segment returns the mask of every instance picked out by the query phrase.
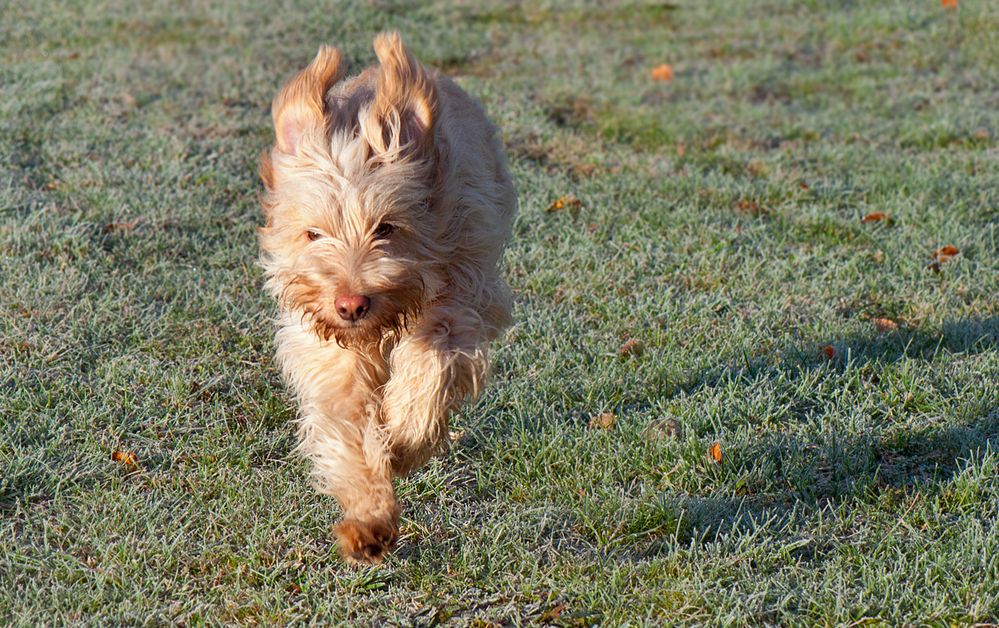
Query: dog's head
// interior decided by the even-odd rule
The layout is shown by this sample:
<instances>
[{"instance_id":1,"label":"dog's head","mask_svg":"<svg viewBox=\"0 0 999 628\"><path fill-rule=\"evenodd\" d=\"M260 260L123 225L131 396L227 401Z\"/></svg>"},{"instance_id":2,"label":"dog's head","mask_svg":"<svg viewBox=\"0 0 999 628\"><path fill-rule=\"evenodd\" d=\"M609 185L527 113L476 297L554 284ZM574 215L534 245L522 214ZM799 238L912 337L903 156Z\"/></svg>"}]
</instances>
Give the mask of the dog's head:
<instances>
[{"instance_id":1,"label":"dog's head","mask_svg":"<svg viewBox=\"0 0 999 628\"><path fill-rule=\"evenodd\" d=\"M426 70L405 50L397 33L378 36L373 43L380 65L335 87L343 75L339 50L323 46L311 64L288 82L275 98L272 109L276 139L274 147L263 155L260 171L266 190L262 200L268 224L259 232L268 286L288 311L301 314L321 337L346 345L377 341L415 315L436 290L445 253L440 248L442 220L433 210L438 157L433 135L438 112L437 88Z\"/></svg>"}]
</instances>

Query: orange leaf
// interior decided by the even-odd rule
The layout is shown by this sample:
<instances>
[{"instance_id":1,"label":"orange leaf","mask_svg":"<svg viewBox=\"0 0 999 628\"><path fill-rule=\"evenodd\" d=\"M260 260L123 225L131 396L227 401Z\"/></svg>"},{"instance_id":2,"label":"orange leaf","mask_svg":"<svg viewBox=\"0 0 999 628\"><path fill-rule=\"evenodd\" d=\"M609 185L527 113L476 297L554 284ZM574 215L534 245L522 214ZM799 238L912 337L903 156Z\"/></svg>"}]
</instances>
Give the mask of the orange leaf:
<instances>
[{"instance_id":1,"label":"orange leaf","mask_svg":"<svg viewBox=\"0 0 999 628\"><path fill-rule=\"evenodd\" d=\"M879 222L884 221L890 221L889 215L883 212L873 212L866 215L861 219L863 223Z\"/></svg>"},{"instance_id":2,"label":"orange leaf","mask_svg":"<svg viewBox=\"0 0 999 628\"><path fill-rule=\"evenodd\" d=\"M664 63L652 69L650 74L652 79L656 81L669 82L674 78L673 68L668 64Z\"/></svg>"},{"instance_id":3,"label":"orange leaf","mask_svg":"<svg viewBox=\"0 0 999 628\"><path fill-rule=\"evenodd\" d=\"M941 4L942 8L947 9L956 9L958 5L958 0L941 0Z\"/></svg>"},{"instance_id":4,"label":"orange leaf","mask_svg":"<svg viewBox=\"0 0 999 628\"><path fill-rule=\"evenodd\" d=\"M821 348L821 354L827 359L831 360L835 358L837 354L836 349L831 345L826 345Z\"/></svg>"},{"instance_id":5,"label":"orange leaf","mask_svg":"<svg viewBox=\"0 0 999 628\"><path fill-rule=\"evenodd\" d=\"M640 341L634 338L630 338L623 343L618 352L621 357L637 356L643 352L643 347Z\"/></svg>"},{"instance_id":6,"label":"orange leaf","mask_svg":"<svg viewBox=\"0 0 999 628\"><path fill-rule=\"evenodd\" d=\"M132 452L128 451L121 451L117 450L113 452L111 457L113 461L118 463L131 470L138 467L138 463L136 455Z\"/></svg>"},{"instance_id":7,"label":"orange leaf","mask_svg":"<svg viewBox=\"0 0 999 628\"><path fill-rule=\"evenodd\" d=\"M890 332L898 330L899 326L895 321L887 318L873 318L872 322L876 329L881 332Z\"/></svg>"},{"instance_id":8,"label":"orange leaf","mask_svg":"<svg viewBox=\"0 0 999 628\"><path fill-rule=\"evenodd\" d=\"M556 199L548 206L547 211L552 212L558 211L564 209L576 210L580 209L582 205L581 201L572 194L567 194Z\"/></svg>"},{"instance_id":9,"label":"orange leaf","mask_svg":"<svg viewBox=\"0 0 999 628\"><path fill-rule=\"evenodd\" d=\"M720 464L723 456L721 447L720 442L716 441L710 446L709 450L709 454L711 458L715 463Z\"/></svg>"},{"instance_id":10,"label":"orange leaf","mask_svg":"<svg viewBox=\"0 0 999 628\"><path fill-rule=\"evenodd\" d=\"M589 426L592 429L601 429L608 430L612 428L616 420L616 416L611 412L604 412L590 419Z\"/></svg>"},{"instance_id":11,"label":"orange leaf","mask_svg":"<svg viewBox=\"0 0 999 628\"><path fill-rule=\"evenodd\" d=\"M960 253L960 250L956 247L952 245L947 245L936 250L932 255L933 259L941 263L949 260Z\"/></svg>"}]
</instances>

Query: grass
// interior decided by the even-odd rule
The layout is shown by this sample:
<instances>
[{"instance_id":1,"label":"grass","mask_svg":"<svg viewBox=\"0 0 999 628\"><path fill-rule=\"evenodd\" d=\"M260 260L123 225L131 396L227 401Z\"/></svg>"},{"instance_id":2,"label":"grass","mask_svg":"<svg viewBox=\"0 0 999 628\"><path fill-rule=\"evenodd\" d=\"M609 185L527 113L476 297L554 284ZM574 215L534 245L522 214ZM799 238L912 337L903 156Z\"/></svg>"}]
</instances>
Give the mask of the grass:
<instances>
[{"instance_id":1,"label":"grass","mask_svg":"<svg viewBox=\"0 0 999 628\"><path fill-rule=\"evenodd\" d=\"M280 10L254 2L116 3L14 0L0 25L0 618L6 624L232 623L557 624L755 623L799 624L988 622L999 620L999 209L999 106L995 84L999 19L985 0L965 0L952 12L932 1L592 3L284 3ZM401 30L419 57L446 70L481 100L505 133L522 207L505 263L517 299L515 327L495 346L495 380L483 398L454 419L460 437L449 454L397 485L405 510L401 548L381 567L357 570L340 563L330 541L337 505L309 488L305 464L292 455L294 409L271 359L273 303L263 294L256 259L256 157L270 140L268 106L276 88L325 41L340 45L355 68L372 60L371 36L387 27ZM930 253L946 244L962 252L933 273ZM672 83L651 82L648 71L666 61L675 69ZM581 200L579 209L547 212L551 201L569 193ZM616 415L610 430L588 427L602 411ZM859 221L873 210L891 214L891 224ZM644 350L622 358L618 348L633 337ZM135 467L111 460L115 451L134 452ZM878 331L874 318L895 320L897 331ZM719 465L707 453L716 441L724 454Z\"/></svg>"}]
</instances>

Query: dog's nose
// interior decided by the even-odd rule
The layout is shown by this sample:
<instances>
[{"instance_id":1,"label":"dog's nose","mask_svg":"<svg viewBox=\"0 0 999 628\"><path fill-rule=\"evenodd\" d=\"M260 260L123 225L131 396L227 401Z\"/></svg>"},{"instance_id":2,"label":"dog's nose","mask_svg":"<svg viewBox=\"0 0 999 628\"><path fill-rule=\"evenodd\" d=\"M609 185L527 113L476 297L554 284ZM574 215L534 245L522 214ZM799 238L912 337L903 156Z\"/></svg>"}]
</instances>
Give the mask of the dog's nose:
<instances>
[{"instance_id":1,"label":"dog's nose","mask_svg":"<svg viewBox=\"0 0 999 628\"><path fill-rule=\"evenodd\" d=\"M365 317L370 308L370 300L367 296L359 295L349 295L337 297L334 304L338 314L343 320L352 321L356 321Z\"/></svg>"}]
</instances>

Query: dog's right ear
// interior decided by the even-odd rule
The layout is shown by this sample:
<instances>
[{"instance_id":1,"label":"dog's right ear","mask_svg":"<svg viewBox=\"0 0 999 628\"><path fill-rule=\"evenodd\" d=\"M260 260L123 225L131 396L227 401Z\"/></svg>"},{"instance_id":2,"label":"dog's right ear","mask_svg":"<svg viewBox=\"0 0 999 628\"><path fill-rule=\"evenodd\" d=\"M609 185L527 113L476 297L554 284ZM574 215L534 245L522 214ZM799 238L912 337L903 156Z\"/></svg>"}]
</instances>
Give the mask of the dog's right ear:
<instances>
[{"instance_id":1,"label":"dog's right ear","mask_svg":"<svg viewBox=\"0 0 999 628\"><path fill-rule=\"evenodd\" d=\"M276 136L276 149L291 156L297 154L301 138L306 134L325 130L325 97L331 86L343 76L340 50L325 45L320 47L313 61L286 84L274 99L272 107L272 113Z\"/></svg>"}]
</instances>

